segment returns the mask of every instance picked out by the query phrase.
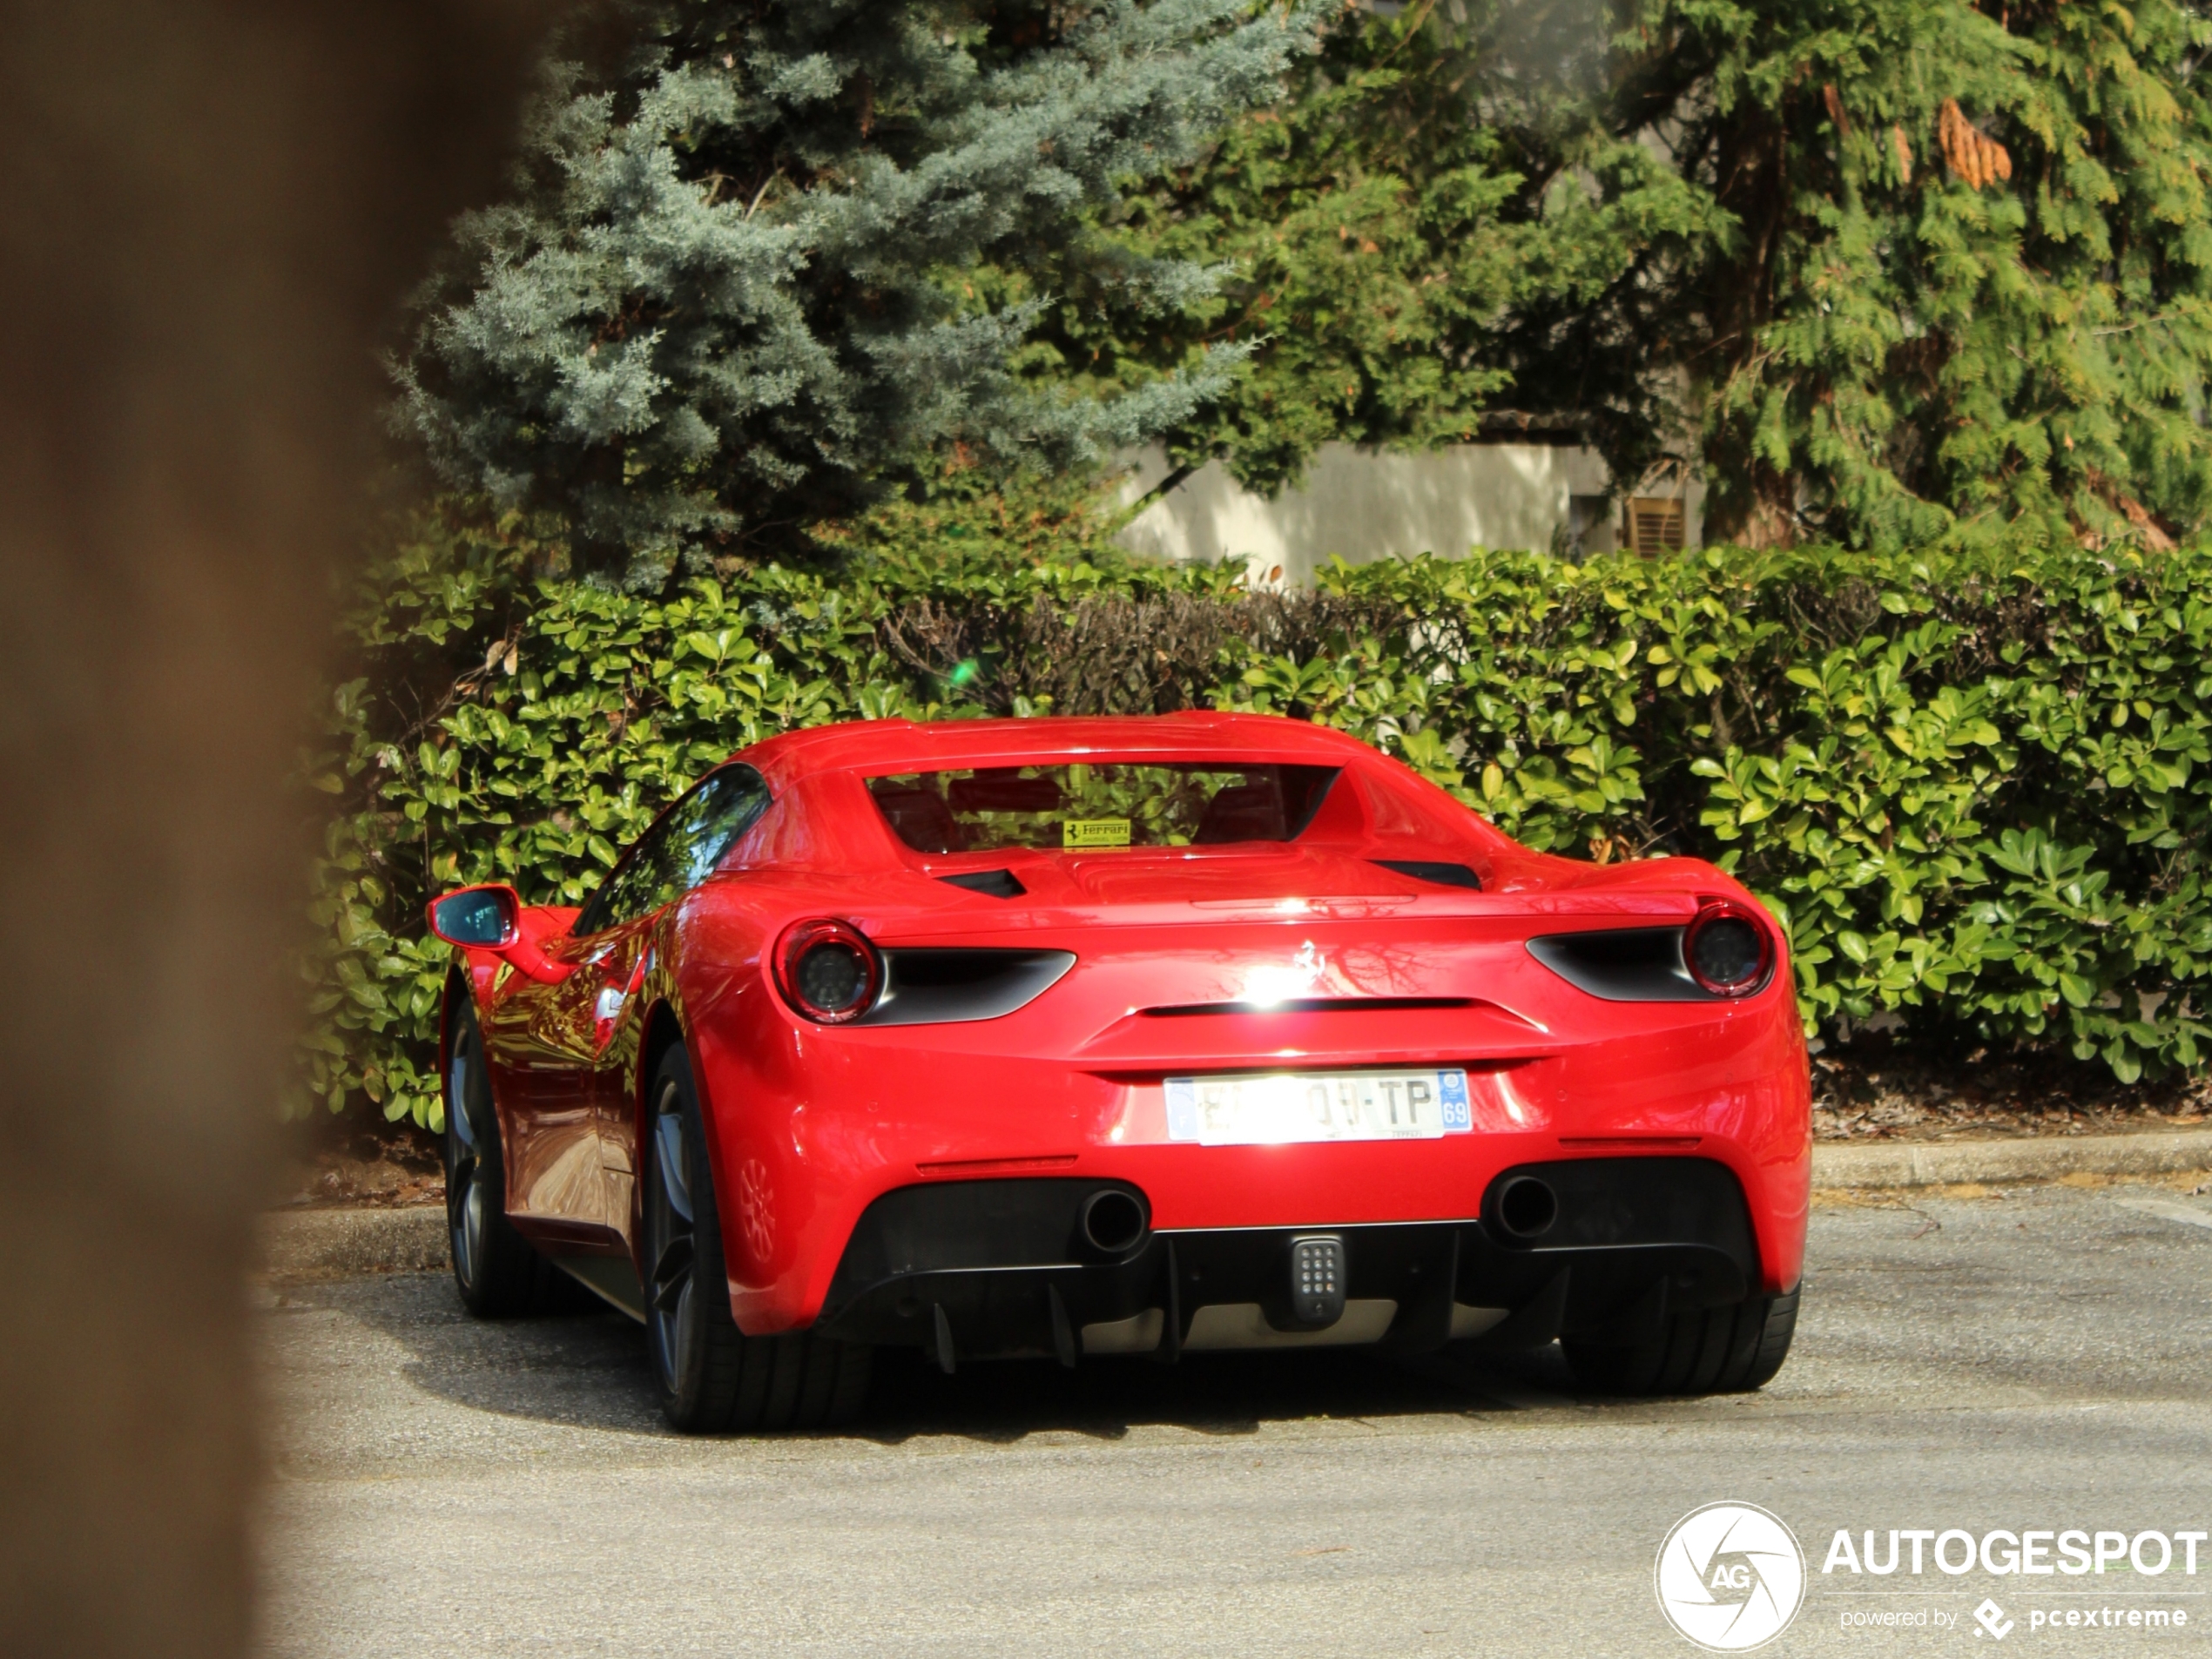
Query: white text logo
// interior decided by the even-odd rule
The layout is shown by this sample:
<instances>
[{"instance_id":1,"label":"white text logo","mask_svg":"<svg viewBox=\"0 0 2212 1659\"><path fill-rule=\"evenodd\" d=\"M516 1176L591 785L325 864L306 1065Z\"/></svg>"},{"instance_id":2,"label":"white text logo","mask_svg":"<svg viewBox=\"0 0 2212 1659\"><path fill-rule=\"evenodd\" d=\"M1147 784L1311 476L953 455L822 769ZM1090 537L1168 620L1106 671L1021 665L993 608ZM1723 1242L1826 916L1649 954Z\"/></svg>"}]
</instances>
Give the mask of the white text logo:
<instances>
[{"instance_id":1,"label":"white text logo","mask_svg":"<svg viewBox=\"0 0 2212 1659\"><path fill-rule=\"evenodd\" d=\"M1698 1508L1676 1523L1661 1546L1655 1574L1657 1597L1663 1615L1678 1634L1712 1652L1741 1652L1761 1646L1785 1630L1799 1609L1804 1592L1804 1560L1794 1535L1777 1517L1753 1505L1721 1501Z\"/></svg>"}]
</instances>

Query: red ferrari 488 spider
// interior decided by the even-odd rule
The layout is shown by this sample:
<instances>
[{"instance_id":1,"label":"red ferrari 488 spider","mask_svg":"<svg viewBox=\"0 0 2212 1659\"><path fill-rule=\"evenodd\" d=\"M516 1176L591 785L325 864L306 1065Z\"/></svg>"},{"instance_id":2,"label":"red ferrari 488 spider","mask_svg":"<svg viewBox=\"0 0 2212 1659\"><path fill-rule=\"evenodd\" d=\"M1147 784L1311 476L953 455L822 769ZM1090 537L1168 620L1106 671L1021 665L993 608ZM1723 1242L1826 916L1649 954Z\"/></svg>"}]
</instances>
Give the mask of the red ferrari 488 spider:
<instances>
[{"instance_id":1,"label":"red ferrari 488 spider","mask_svg":"<svg viewBox=\"0 0 2212 1659\"><path fill-rule=\"evenodd\" d=\"M1672 858L1600 867L1531 853L1407 769L1342 733L1271 717L1192 715L828 726L763 741L707 775L637 840L583 909L527 906L507 887L464 888L432 904L433 929L457 949L442 1024L453 1266L466 1305L488 1316L529 1305L550 1263L644 1321L667 1415L685 1430L771 1429L835 1423L859 1409L876 1345L916 1346L948 1372L963 1362L1359 1345L1393 1352L1559 1344L1584 1386L1633 1394L1757 1388L1778 1369L1795 1325L1811 1170L1808 1068L1783 938L1748 892L1710 864Z\"/></svg>"}]
</instances>

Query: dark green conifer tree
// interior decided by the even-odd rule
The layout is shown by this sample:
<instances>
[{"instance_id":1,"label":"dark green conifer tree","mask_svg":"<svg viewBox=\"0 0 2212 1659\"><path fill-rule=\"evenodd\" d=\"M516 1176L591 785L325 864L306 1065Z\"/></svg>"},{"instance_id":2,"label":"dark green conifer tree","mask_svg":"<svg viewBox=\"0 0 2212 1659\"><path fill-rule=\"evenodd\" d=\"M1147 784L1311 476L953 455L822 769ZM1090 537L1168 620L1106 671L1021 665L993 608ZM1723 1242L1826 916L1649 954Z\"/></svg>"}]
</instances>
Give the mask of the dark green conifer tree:
<instances>
[{"instance_id":1,"label":"dark green conifer tree","mask_svg":"<svg viewBox=\"0 0 2212 1659\"><path fill-rule=\"evenodd\" d=\"M1274 487L1325 440L1421 444L1448 440L1502 407L1574 424L1602 448L1624 483L1671 454L1709 481L1708 535L1765 543L1821 537L1868 546L2003 529L2152 544L2202 526L2212 507L2212 444L2203 411L2212 366L2212 110L2201 83L2212 25L2189 0L2101 6L2020 0L1423 0L1401 13L1339 25L1281 107L1231 125L1209 157L1146 192L1117 222L1135 253L1216 250L1236 271L1188 321L1168 330L1109 306L1063 309L1057 333L1067 365L1134 384L1214 338L1262 342L1247 380L1170 435L1179 461L1222 455L1250 483Z\"/></svg>"},{"instance_id":2,"label":"dark green conifer tree","mask_svg":"<svg viewBox=\"0 0 2212 1659\"><path fill-rule=\"evenodd\" d=\"M1217 288L1173 318L1146 314L1069 280L1046 337L1058 348L1049 364L1131 385L1230 341L1254 347L1250 371L1171 432L1170 458L1184 469L1217 455L1246 486L1268 493L1294 481L1323 441L1416 448L1474 436L1486 416L1509 423L1529 413L1576 428L1630 467L1649 457L1665 422L1652 376L1602 353L1588 353L1575 384L1553 384L1548 355L1567 355L1582 314L1602 314L1610 289L1649 250L1710 238L1720 216L1657 152L1602 128L1588 92L1605 64L1609 30L1595 4L1453 0L1444 10L1426 3L1339 15L1316 55L1296 66L1285 99L1232 123L1205 157L1115 207L1113 229L1134 255L1224 261Z\"/></svg>"},{"instance_id":3,"label":"dark green conifer tree","mask_svg":"<svg viewBox=\"0 0 2212 1659\"><path fill-rule=\"evenodd\" d=\"M1654 268L1611 325L1621 338L1656 336L1696 392L1714 533L1763 544L1820 536L1877 545L2006 526L2153 544L2201 524L2212 503L2212 441L2202 417L2212 354L2212 118L2198 76L2211 31L2196 9L2165 0L2096 7L2050 0L1656 0L1644 9L1612 105L1673 145L1681 172L1727 212L1728 226L1694 258Z\"/></svg>"}]
</instances>

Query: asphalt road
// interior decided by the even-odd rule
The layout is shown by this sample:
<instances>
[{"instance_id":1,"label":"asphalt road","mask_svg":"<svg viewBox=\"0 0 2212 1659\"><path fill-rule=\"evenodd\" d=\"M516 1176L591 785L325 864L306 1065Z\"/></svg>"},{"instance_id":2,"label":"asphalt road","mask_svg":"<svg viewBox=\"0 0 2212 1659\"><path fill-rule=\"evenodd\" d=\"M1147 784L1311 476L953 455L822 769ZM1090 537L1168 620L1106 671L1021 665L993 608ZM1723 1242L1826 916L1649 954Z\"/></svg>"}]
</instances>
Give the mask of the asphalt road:
<instances>
[{"instance_id":1,"label":"asphalt road","mask_svg":"<svg viewBox=\"0 0 2212 1659\"><path fill-rule=\"evenodd\" d=\"M267 1650L303 1656L760 1654L1435 1655L1694 1654L1662 1622L1654 1594L1655 1554L1678 1517L1721 1499L1758 1504L1788 1522L1808 1555L1804 1608L1768 1653L1915 1649L2203 1651L2212 1640L2212 1548L2155 1578L2114 1567L2093 1577L1822 1573L1834 1532L1893 1529L2198 1531L2212 1528L2212 1198L2152 1188L2067 1189L1817 1211L1804 1319L1789 1366L1760 1396L1630 1405L1577 1399L1552 1354L1501 1368L1443 1359L1409 1368L1331 1353L1115 1363L974 1366L949 1379L911 1361L880 1367L868 1421L846 1437L698 1442L665 1433L651 1406L641 1335L611 1313L487 1325L469 1321L440 1275L281 1285L266 1291L269 1392L281 1413L264 1542ZM2032 1626L2066 1611L2124 1621L2093 1629ZM2128 1611L2183 1613L2187 1626L2127 1628ZM1989 1597L2006 1636L1985 1639L1971 1613Z\"/></svg>"}]
</instances>

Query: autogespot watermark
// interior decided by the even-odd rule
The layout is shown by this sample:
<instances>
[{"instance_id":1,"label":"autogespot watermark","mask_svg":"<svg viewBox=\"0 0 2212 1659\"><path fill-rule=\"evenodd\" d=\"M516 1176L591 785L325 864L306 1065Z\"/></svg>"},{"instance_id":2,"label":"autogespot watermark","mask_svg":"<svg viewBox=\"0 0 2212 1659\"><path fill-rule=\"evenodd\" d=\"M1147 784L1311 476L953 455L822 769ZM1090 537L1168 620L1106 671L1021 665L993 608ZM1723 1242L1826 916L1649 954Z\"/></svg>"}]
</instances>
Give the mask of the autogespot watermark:
<instances>
[{"instance_id":1,"label":"autogespot watermark","mask_svg":"<svg viewBox=\"0 0 2212 1659\"><path fill-rule=\"evenodd\" d=\"M1655 1585L1662 1612L1678 1634L1711 1652L1743 1652L1762 1646L1788 1629L1803 1602L1805 1586L1804 1557L1791 1530L1777 1517L1757 1506L1724 1501L1703 1506L1676 1522L1662 1543L1655 1569Z\"/></svg>"},{"instance_id":2,"label":"autogespot watermark","mask_svg":"<svg viewBox=\"0 0 2212 1659\"><path fill-rule=\"evenodd\" d=\"M2212 1534L2189 1529L2125 1531L2074 1527L1970 1530L1955 1528L1837 1529L1821 1568L1823 1589L1870 1578L1949 1578L2049 1579L2049 1584L2019 1584L2011 1593L2028 1604L2024 1613L2010 1611L1988 1595L1973 1610L1973 1636L2002 1642L2024 1628L2029 1635L2047 1631L2186 1629L2192 1611L2175 1602L2203 1592L2149 1581L2195 1577L2200 1548ZM1838 1615L1842 1629L1873 1628L1892 1623L1876 1611L1848 1607ZM2125 1575L2143 1588L2071 1588L2064 1580ZM1940 1608L1917 1609L1941 1617ZM2146 1598L2129 1605L2121 1596Z\"/></svg>"},{"instance_id":3,"label":"autogespot watermark","mask_svg":"<svg viewBox=\"0 0 2212 1659\"><path fill-rule=\"evenodd\" d=\"M1977 1535L1965 1529L1891 1529L1885 1535L1866 1529L1860 1545L1848 1528L1835 1531L1821 1572L1885 1576L1900 1572L1902 1552L1910 1548L1909 1575L1920 1575L1927 1561L1944 1575L1957 1578L1979 1568L1992 1576L2104 1575L2108 1569L2157 1577L2178 1564L2183 1575L2194 1576L2198 1569L2198 1549L2212 1534L2205 1531L2092 1531L2086 1529L1992 1529ZM1877 1535L1886 1538L1883 1548L1877 1550Z\"/></svg>"},{"instance_id":4,"label":"autogespot watermark","mask_svg":"<svg viewBox=\"0 0 2212 1659\"><path fill-rule=\"evenodd\" d=\"M1959 1632L1988 1642L2064 1631L2171 1632L2212 1623L2212 1608L2188 1604L2209 1594L2194 1584L2211 1532L2187 1529L2107 1530L2086 1527L1837 1529L1817 1575L1811 1575L1793 1532L1779 1517L1753 1504L1727 1501L1707 1504L1677 1521L1662 1544L1654 1577L1661 1611L1676 1633L1710 1652L1742 1652L1763 1646L1788 1629L1809 1595L1828 1601L1841 1630ZM1994 1588L2013 1599L2010 1611L1988 1591Z\"/></svg>"}]
</instances>

